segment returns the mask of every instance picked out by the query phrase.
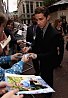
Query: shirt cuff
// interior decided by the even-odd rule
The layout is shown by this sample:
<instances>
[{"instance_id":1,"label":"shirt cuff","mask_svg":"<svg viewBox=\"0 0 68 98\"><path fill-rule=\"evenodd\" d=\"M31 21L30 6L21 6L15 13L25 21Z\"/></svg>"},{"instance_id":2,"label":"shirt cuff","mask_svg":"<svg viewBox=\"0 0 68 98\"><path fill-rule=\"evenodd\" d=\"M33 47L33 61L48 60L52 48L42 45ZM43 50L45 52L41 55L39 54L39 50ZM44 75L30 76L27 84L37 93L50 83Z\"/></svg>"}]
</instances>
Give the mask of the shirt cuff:
<instances>
[{"instance_id":1,"label":"shirt cuff","mask_svg":"<svg viewBox=\"0 0 68 98\"><path fill-rule=\"evenodd\" d=\"M19 61L18 64L23 65L25 63L23 61Z\"/></svg>"},{"instance_id":2,"label":"shirt cuff","mask_svg":"<svg viewBox=\"0 0 68 98\"><path fill-rule=\"evenodd\" d=\"M6 61L11 61L11 56L6 56Z\"/></svg>"}]
</instances>

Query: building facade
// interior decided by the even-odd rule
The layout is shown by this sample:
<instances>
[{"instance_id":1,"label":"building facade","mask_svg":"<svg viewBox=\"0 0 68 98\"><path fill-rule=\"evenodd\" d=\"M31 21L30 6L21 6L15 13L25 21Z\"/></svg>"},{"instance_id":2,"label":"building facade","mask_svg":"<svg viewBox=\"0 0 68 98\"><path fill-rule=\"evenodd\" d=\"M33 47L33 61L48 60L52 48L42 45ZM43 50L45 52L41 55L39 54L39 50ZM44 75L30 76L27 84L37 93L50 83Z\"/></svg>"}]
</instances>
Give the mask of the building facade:
<instances>
[{"instance_id":1,"label":"building facade","mask_svg":"<svg viewBox=\"0 0 68 98\"><path fill-rule=\"evenodd\" d=\"M18 12L19 21L23 23L24 24L30 24L31 22L31 17L34 12L35 8L39 6L44 6L44 0L17 0L17 4Z\"/></svg>"},{"instance_id":2,"label":"building facade","mask_svg":"<svg viewBox=\"0 0 68 98\"><path fill-rule=\"evenodd\" d=\"M0 0L0 12L4 12L4 9L3 0Z\"/></svg>"},{"instance_id":3,"label":"building facade","mask_svg":"<svg viewBox=\"0 0 68 98\"><path fill-rule=\"evenodd\" d=\"M49 7L49 9L51 12L51 21L54 22L57 18L61 18L63 23L63 20L67 21L68 24L68 0L59 0L61 1L57 2Z\"/></svg>"}]
</instances>

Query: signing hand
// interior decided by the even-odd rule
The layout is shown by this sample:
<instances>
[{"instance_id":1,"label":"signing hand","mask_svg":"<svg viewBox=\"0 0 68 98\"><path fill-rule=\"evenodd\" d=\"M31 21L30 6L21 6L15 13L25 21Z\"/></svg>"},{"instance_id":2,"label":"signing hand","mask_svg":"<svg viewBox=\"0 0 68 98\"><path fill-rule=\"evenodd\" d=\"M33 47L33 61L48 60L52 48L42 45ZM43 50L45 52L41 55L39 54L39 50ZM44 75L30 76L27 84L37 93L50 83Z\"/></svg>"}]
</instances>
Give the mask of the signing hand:
<instances>
[{"instance_id":1,"label":"signing hand","mask_svg":"<svg viewBox=\"0 0 68 98\"><path fill-rule=\"evenodd\" d=\"M30 49L30 47L24 47L22 50L22 52L27 53Z\"/></svg>"},{"instance_id":2,"label":"signing hand","mask_svg":"<svg viewBox=\"0 0 68 98\"><path fill-rule=\"evenodd\" d=\"M31 57L29 53L28 54L24 54L22 57L21 61L26 62L30 61L32 57Z\"/></svg>"},{"instance_id":3,"label":"signing hand","mask_svg":"<svg viewBox=\"0 0 68 98\"><path fill-rule=\"evenodd\" d=\"M26 62L31 61L29 60L36 59L37 58L37 54L33 53L30 53L23 55L21 61Z\"/></svg>"},{"instance_id":4,"label":"signing hand","mask_svg":"<svg viewBox=\"0 0 68 98\"><path fill-rule=\"evenodd\" d=\"M33 53L30 53L30 57L33 59L36 59L37 58L37 54Z\"/></svg>"}]
</instances>

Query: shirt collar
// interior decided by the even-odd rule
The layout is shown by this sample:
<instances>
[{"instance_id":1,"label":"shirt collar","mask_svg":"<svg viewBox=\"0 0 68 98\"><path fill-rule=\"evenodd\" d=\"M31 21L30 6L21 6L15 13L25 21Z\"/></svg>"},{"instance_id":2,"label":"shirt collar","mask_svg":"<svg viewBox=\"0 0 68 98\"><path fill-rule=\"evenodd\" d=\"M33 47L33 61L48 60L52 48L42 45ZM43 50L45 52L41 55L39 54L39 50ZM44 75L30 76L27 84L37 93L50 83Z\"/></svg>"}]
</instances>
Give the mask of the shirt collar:
<instances>
[{"instance_id":1,"label":"shirt collar","mask_svg":"<svg viewBox=\"0 0 68 98\"><path fill-rule=\"evenodd\" d=\"M45 27L43 29L43 37L45 33L49 24L48 22Z\"/></svg>"},{"instance_id":2,"label":"shirt collar","mask_svg":"<svg viewBox=\"0 0 68 98\"><path fill-rule=\"evenodd\" d=\"M44 28L43 27L43 32L46 32L47 28L49 24L48 22Z\"/></svg>"}]
</instances>

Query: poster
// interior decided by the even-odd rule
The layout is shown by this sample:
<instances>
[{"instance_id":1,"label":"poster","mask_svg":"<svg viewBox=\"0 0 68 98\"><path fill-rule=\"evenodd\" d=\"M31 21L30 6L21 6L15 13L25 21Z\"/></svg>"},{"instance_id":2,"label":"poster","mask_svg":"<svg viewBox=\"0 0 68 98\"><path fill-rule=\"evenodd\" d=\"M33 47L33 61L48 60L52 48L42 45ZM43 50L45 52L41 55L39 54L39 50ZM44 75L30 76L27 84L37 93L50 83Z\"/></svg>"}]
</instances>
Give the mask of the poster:
<instances>
[{"instance_id":1,"label":"poster","mask_svg":"<svg viewBox=\"0 0 68 98\"><path fill-rule=\"evenodd\" d=\"M10 90L17 88L19 89L19 92L16 94L39 94L43 93L56 92L43 80L40 76L30 75L24 75L10 74L6 73L5 76L5 81L11 84L12 84L14 85L10 88L7 89Z\"/></svg>"}]
</instances>

